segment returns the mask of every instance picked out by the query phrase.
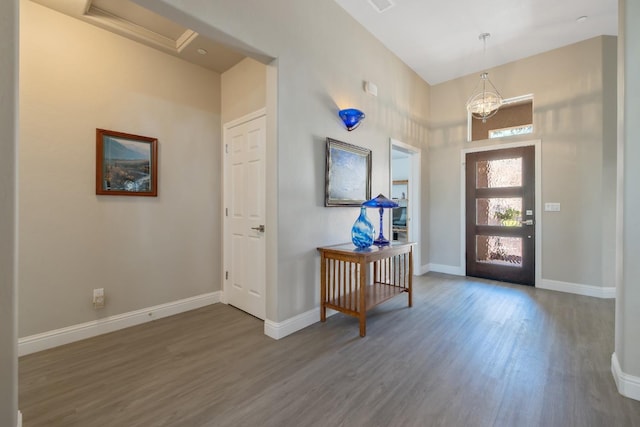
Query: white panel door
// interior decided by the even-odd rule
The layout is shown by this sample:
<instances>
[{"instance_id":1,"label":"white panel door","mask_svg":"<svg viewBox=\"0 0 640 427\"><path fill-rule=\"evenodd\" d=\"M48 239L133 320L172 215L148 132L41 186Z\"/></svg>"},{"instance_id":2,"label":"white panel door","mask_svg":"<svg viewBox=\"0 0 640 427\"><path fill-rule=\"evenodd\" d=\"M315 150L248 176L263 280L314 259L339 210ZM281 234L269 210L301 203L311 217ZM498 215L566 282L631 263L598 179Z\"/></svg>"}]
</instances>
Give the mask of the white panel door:
<instances>
[{"instance_id":1,"label":"white panel door","mask_svg":"<svg viewBox=\"0 0 640 427\"><path fill-rule=\"evenodd\" d=\"M265 166L266 120L263 116L228 129L227 147L228 176L229 182L226 188L230 193L228 199L228 219L227 224L230 228L225 235L230 241L230 259L226 290L228 303L254 316L264 320L266 313L265 288L266 283L265 270L265 191Z\"/></svg>"}]
</instances>

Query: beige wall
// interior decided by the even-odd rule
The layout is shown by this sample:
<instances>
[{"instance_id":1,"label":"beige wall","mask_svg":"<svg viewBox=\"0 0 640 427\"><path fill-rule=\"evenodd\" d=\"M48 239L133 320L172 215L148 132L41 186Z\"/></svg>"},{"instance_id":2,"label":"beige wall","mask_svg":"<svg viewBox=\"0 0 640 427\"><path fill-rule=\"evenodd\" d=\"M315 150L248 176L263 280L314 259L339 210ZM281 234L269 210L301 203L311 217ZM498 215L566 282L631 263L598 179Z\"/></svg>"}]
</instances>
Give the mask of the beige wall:
<instances>
[{"instance_id":1,"label":"beige wall","mask_svg":"<svg viewBox=\"0 0 640 427\"><path fill-rule=\"evenodd\" d=\"M19 337L29 335L219 290L220 266L220 76L216 74L28 1L21 1L20 119ZM157 198L95 196L95 128L102 128L159 138L159 185ZM91 306L92 288L105 288L106 308L95 312Z\"/></svg>"},{"instance_id":2,"label":"beige wall","mask_svg":"<svg viewBox=\"0 0 640 427\"><path fill-rule=\"evenodd\" d=\"M0 1L0 56L2 60L0 67L0 425L12 427L16 425L16 419L18 400L17 385L17 333L15 271L14 267L15 257L15 233L16 219L15 215L16 179L15 159L17 135L18 29L18 0Z\"/></svg>"},{"instance_id":3,"label":"beige wall","mask_svg":"<svg viewBox=\"0 0 640 427\"><path fill-rule=\"evenodd\" d=\"M277 163L269 166L272 172L276 168L278 211L276 278L269 278L267 286L277 294L275 301L267 305L267 318L273 321L282 321L317 307L319 302L319 262L316 247L350 240L350 229L358 214L358 208L324 208L324 154L326 136L373 149L373 193L388 193L390 188L389 165L389 137L420 147L426 148L429 88L427 84L353 20L334 2L276 0L268 2L222 0L213 4L207 0L182 1L178 0L135 0L145 6L186 25L205 35L216 38L222 33L277 59ZM337 110L347 107L361 108L367 116L363 125L353 132L346 132L337 115ZM369 96L362 90L363 80L371 80L379 86L378 98Z\"/></svg>"},{"instance_id":4,"label":"beige wall","mask_svg":"<svg viewBox=\"0 0 640 427\"><path fill-rule=\"evenodd\" d=\"M542 202L561 202L561 212L543 212L538 221L542 228L542 266L544 279L595 286L614 286L613 270L602 268L613 263L613 247L602 247L604 218L613 214L613 205L603 205L602 198L615 190L614 182L602 178L615 169L615 155L610 155L615 149L615 129L604 124L605 97L602 91L606 80L610 87L611 72L604 76L603 58L615 57L615 39L599 37L512 63L490 70L490 78L505 98L534 94L534 134L523 139L542 139ZM460 221L461 213L460 155L462 149L483 144L466 142L467 128L465 104L479 77L475 74L432 87L430 154L431 226L430 242L432 263L454 266L460 266Z\"/></svg>"},{"instance_id":5,"label":"beige wall","mask_svg":"<svg viewBox=\"0 0 640 427\"><path fill-rule=\"evenodd\" d=\"M222 74L221 79L221 106L222 124L229 122L266 107L266 97L267 67L263 64L250 58L246 58Z\"/></svg>"}]
</instances>

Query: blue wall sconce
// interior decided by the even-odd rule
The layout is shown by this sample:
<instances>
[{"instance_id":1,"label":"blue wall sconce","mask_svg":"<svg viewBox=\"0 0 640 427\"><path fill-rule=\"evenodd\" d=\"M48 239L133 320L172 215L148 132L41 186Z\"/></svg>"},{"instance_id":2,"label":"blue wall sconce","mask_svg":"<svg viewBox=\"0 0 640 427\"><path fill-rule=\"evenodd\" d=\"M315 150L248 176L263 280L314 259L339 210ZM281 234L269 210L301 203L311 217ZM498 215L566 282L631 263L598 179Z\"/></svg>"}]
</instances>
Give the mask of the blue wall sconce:
<instances>
[{"instance_id":1,"label":"blue wall sconce","mask_svg":"<svg viewBox=\"0 0 640 427\"><path fill-rule=\"evenodd\" d=\"M348 132L358 127L361 122L365 117L365 114L361 111L357 109L350 108L348 109L344 109L339 111L339 115L342 120L347 128Z\"/></svg>"}]
</instances>

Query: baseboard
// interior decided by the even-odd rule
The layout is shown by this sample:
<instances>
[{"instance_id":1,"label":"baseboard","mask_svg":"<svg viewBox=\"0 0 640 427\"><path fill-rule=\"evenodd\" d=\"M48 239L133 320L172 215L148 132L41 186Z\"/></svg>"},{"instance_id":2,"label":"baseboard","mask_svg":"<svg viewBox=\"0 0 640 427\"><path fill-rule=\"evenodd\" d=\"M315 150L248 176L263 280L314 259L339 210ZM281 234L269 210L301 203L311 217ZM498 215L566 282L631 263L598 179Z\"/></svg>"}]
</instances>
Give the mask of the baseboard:
<instances>
[{"instance_id":1,"label":"baseboard","mask_svg":"<svg viewBox=\"0 0 640 427\"><path fill-rule=\"evenodd\" d=\"M536 286L537 288L558 291L575 294L606 299L616 298L616 291L615 287L603 287L565 282L546 279L542 279Z\"/></svg>"},{"instance_id":2,"label":"baseboard","mask_svg":"<svg viewBox=\"0 0 640 427\"><path fill-rule=\"evenodd\" d=\"M440 264L430 263L422 267L423 271L426 267L425 273L430 271L435 272L454 275L461 276L465 276L466 272L465 267L446 265Z\"/></svg>"},{"instance_id":3,"label":"baseboard","mask_svg":"<svg viewBox=\"0 0 640 427\"><path fill-rule=\"evenodd\" d=\"M97 320L50 331L18 339L18 355L22 356L107 333L159 319L220 302L221 291L217 291L134 311L112 316Z\"/></svg>"},{"instance_id":4,"label":"baseboard","mask_svg":"<svg viewBox=\"0 0 640 427\"><path fill-rule=\"evenodd\" d=\"M615 383L620 394L629 398L640 401L640 377L630 375L623 372L618 361L615 351L612 355L611 368Z\"/></svg>"},{"instance_id":5,"label":"baseboard","mask_svg":"<svg viewBox=\"0 0 640 427\"><path fill-rule=\"evenodd\" d=\"M612 299L616 297L616 287L603 287L565 282L547 279L543 279L535 285L537 288L557 291L581 295L607 299ZM430 263L420 267L421 275L431 271L441 273L461 276L465 276L466 272L464 267Z\"/></svg>"},{"instance_id":6,"label":"baseboard","mask_svg":"<svg viewBox=\"0 0 640 427\"><path fill-rule=\"evenodd\" d=\"M18 410L17 417L17 427L22 427L22 415L21 411Z\"/></svg>"},{"instance_id":7,"label":"baseboard","mask_svg":"<svg viewBox=\"0 0 640 427\"><path fill-rule=\"evenodd\" d=\"M415 272L414 271L414 275L418 275L419 276L427 273L431 270L429 270L429 265L427 264L428 265L423 265L418 267L417 270L419 271Z\"/></svg>"},{"instance_id":8,"label":"baseboard","mask_svg":"<svg viewBox=\"0 0 640 427\"><path fill-rule=\"evenodd\" d=\"M315 308L304 313L297 315L282 322L275 322L267 319L264 323L264 334L276 340L283 338L317 322L320 320L320 308ZM327 312L327 318L337 313L337 311L328 309Z\"/></svg>"}]
</instances>

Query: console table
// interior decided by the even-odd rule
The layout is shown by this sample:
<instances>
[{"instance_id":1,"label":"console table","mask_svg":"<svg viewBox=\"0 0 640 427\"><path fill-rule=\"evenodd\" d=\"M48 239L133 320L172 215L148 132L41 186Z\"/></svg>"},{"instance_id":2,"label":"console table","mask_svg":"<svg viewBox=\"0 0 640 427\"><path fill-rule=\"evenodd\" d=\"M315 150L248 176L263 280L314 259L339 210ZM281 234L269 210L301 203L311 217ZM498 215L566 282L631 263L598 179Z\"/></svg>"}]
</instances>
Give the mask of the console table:
<instances>
[{"instance_id":1,"label":"console table","mask_svg":"<svg viewBox=\"0 0 640 427\"><path fill-rule=\"evenodd\" d=\"M366 336L366 311L402 293L408 293L408 307L412 306L413 247L416 243L402 243L393 243L388 246L374 246L364 249L355 248L351 243L317 248L321 255L321 300L320 321L326 321L326 310L328 308L359 318L360 337Z\"/></svg>"}]
</instances>

